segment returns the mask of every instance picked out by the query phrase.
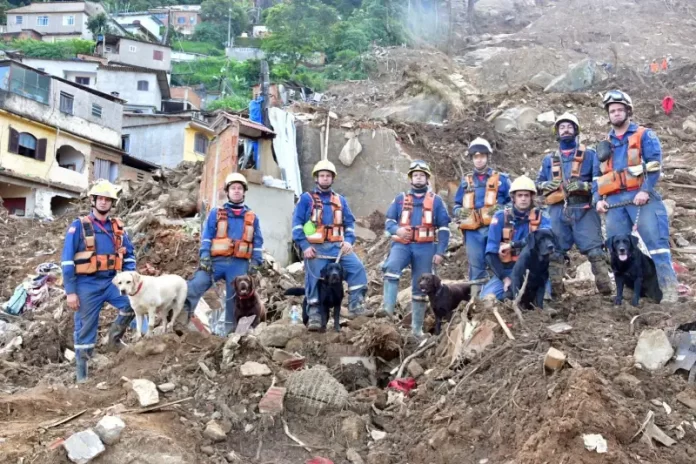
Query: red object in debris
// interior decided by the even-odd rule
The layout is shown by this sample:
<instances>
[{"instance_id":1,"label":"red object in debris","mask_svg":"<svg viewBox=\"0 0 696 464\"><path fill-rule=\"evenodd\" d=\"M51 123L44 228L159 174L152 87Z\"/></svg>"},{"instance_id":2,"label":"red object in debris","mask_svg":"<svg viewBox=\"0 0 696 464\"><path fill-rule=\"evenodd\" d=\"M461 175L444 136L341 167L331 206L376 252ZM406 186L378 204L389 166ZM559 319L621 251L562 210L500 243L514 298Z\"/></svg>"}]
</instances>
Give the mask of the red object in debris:
<instances>
[{"instance_id":1,"label":"red object in debris","mask_svg":"<svg viewBox=\"0 0 696 464\"><path fill-rule=\"evenodd\" d=\"M192 315L190 321L190 322L196 329L197 330L202 333L210 333L209 331L198 317L194 315Z\"/></svg>"},{"instance_id":2,"label":"red object in debris","mask_svg":"<svg viewBox=\"0 0 696 464\"><path fill-rule=\"evenodd\" d=\"M681 263L677 261L672 261L672 266L676 274L681 275L689 272L688 268L684 265Z\"/></svg>"},{"instance_id":3,"label":"red object in debris","mask_svg":"<svg viewBox=\"0 0 696 464\"><path fill-rule=\"evenodd\" d=\"M685 284L678 284L678 288L677 288L679 296L693 296L694 294L693 290L687 285Z\"/></svg>"},{"instance_id":4,"label":"red object in debris","mask_svg":"<svg viewBox=\"0 0 696 464\"><path fill-rule=\"evenodd\" d=\"M65 441L63 438L58 438L47 447L51 450L53 450L61 446Z\"/></svg>"},{"instance_id":5,"label":"red object in debris","mask_svg":"<svg viewBox=\"0 0 696 464\"><path fill-rule=\"evenodd\" d=\"M281 366L290 370L297 370L301 369L305 366L306 360L304 357L298 357L300 358L296 358L288 359L282 362Z\"/></svg>"},{"instance_id":6,"label":"red object in debris","mask_svg":"<svg viewBox=\"0 0 696 464\"><path fill-rule=\"evenodd\" d=\"M274 414L283 412L283 400L286 393L286 388L278 387L274 387L269 388L269 389L261 400L258 405L259 411L262 413Z\"/></svg>"},{"instance_id":7,"label":"red object in debris","mask_svg":"<svg viewBox=\"0 0 696 464\"><path fill-rule=\"evenodd\" d=\"M305 464L335 464L330 460L326 458L320 457L314 457L313 459L307 460Z\"/></svg>"},{"instance_id":8,"label":"red object in debris","mask_svg":"<svg viewBox=\"0 0 696 464\"><path fill-rule=\"evenodd\" d=\"M662 103L662 107L666 115L668 115L673 111L674 105L675 104L674 99L670 96L668 96L663 99Z\"/></svg>"},{"instance_id":9,"label":"red object in debris","mask_svg":"<svg viewBox=\"0 0 696 464\"><path fill-rule=\"evenodd\" d=\"M401 379L396 379L392 381L388 384L387 388L392 388L398 391L401 391L407 394L417 386L416 380L413 378L399 378Z\"/></svg>"}]
</instances>

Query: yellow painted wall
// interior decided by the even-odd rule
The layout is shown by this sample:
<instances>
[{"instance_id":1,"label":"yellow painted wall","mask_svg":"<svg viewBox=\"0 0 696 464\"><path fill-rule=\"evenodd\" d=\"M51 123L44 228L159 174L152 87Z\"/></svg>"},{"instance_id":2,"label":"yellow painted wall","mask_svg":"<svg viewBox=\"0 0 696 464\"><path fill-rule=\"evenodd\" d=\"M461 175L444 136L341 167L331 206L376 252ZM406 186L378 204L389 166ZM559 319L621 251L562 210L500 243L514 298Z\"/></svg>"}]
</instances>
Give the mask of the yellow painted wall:
<instances>
[{"instance_id":1,"label":"yellow painted wall","mask_svg":"<svg viewBox=\"0 0 696 464\"><path fill-rule=\"evenodd\" d=\"M185 130L184 155L183 157L184 161L204 161L205 157L205 154L200 154L194 151L195 143L195 135L200 132L188 126ZM201 132L210 142L210 136L209 138L205 133Z\"/></svg>"},{"instance_id":2,"label":"yellow painted wall","mask_svg":"<svg viewBox=\"0 0 696 464\"><path fill-rule=\"evenodd\" d=\"M20 118L10 113L0 111L0 166L24 175L34 176L42 180L52 181L83 188L87 188L87 169L81 174L62 168L58 165L55 154L58 147L67 144L72 146L83 153L87 158L86 162L89 163L90 144L63 132L58 134L55 129ZM40 161L27 157L9 152L9 132L10 126L19 132L28 132L38 139L47 138L46 161Z\"/></svg>"}]
</instances>

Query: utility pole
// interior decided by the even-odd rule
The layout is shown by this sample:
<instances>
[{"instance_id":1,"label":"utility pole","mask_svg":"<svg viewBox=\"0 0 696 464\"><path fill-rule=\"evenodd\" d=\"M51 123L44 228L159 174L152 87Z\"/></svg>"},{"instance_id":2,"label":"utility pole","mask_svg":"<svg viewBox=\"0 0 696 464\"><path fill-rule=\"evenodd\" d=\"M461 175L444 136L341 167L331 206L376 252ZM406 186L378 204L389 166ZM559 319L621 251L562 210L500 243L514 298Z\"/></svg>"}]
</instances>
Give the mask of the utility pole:
<instances>
[{"instance_id":1,"label":"utility pole","mask_svg":"<svg viewBox=\"0 0 696 464\"><path fill-rule=\"evenodd\" d=\"M228 36L227 47L231 49L232 48L231 29L231 20L232 8L228 8Z\"/></svg>"}]
</instances>

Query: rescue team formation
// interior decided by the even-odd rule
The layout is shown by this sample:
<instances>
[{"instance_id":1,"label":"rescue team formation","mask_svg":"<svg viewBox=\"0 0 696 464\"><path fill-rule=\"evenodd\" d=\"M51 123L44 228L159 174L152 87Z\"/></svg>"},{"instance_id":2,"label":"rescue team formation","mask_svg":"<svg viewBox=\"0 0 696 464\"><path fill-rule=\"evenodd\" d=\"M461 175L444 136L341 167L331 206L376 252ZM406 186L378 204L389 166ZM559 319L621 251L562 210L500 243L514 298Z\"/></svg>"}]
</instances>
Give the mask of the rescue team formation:
<instances>
[{"instance_id":1,"label":"rescue team formation","mask_svg":"<svg viewBox=\"0 0 696 464\"><path fill-rule=\"evenodd\" d=\"M292 237L304 257L308 331L317 331L323 327L318 288L322 271L329 263L339 262L348 287L348 317L394 315L401 274L406 267L411 266L412 308L412 334L421 338L428 299L417 283L421 275L435 272L444 259L451 231L461 231L465 242L472 298L490 295L500 300L510 295L512 269L530 234L539 229L551 229L557 244L550 259L547 295L553 299L561 298L569 250L574 246L589 259L599 293L606 295L613 293L600 216L606 218L606 239L637 232L655 264L664 302L676 302L678 281L671 262L668 215L656 186L661 174L662 150L657 134L632 121L633 105L630 97L619 89L605 93L602 103L612 127L606 138L594 149L580 144L581 125L576 116L567 112L556 119L553 130L559 149L545 156L535 182L524 175L511 182L509 176L492 168L493 149L488 141L479 137L469 143L468 155L475 168L461 179L450 218L445 201L432 191L430 166L423 160L413 161L408 169L409 189L395 197L386 213L385 230L393 241L382 265L384 286L383 305L377 313L365 307L368 279L364 265L353 250L355 239L355 219L345 198L332 189L338 173L333 163L323 159L313 169L314 189L301 195L293 212ZM127 295L121 294L111 281L118 272L136 270L135 252L121 220L109 216L119 190L107 181L99 179L89 191L92 209L89 215L75 219L66 232L62 261L67 304L74 313L74 336L77 382L88 379L88 365L96 343L99 314L106 301L120 311L109 329L108 344L116 348L135 316ZM199 268L189 282L185 310L190 317L204 293L219 279L226 282L226 305L218 317L211 318L211 330L222 337L235 330L234 278L257 273L262 263L263 240L258 216L244 203L249 184L241 173L228 174L224 186L228 202L209 211L201 236ZM536 207L537 192L543 196L545 208Z\"/></svg>"}]
</instances>

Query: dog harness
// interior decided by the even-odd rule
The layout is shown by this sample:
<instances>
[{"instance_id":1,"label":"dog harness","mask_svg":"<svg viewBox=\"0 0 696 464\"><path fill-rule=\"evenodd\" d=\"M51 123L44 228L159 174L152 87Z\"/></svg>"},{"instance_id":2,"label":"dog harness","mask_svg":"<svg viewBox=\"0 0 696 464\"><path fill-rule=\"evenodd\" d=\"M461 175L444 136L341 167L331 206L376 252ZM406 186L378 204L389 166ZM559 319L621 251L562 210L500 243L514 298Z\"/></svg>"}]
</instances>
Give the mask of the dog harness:
<instances>
[{"instance_id":1,"label":"dog harness","mask_svg":"<svg viewBox=\"0 0 696 464\"><path fill-rule=\"evenodd\" d=\"M641 138L647 128L640 126L635 133L631 135L628 139L627 161L628 167L621 170L617 171L613 170L613 156L606 161L601 163L600 168L603 175L597 179L598 191L600 195L604 196L614 194L623 191L627 191L636 190L640 188L644 180L642 175L638 176L633 176L627 168L642 165L641 146Z\"/></svg>"},{"instance_id":2,"label":"dog harness","mask_svg":"<svg viewBox=\"0 0 696 464\"><path fill-rule=\"evenodd\" d=\"M501 244L507 243L511 243L513 239L515 231L513 222L511 217L512 213L510 209L504 209L504 225L502 231L502 235ZM536 231L541 223L542 214L540 209L534 208L529 214L529 232L530 234ZM512 262L517 262L519 255L519 251L517 251L513 248L510 248L509 252L503 253L499 253L499 257L502 263L506 264Z\"/></svg>"},{"instance_id":3,"label":"dog harness","mask_svg":"<svg viewBox=\"0 0 696 464\"><path fill-rule=\"evenodd\" d=\"M467 190L462 203L463 207L471 210L471 214L459 224L460 230L477 230L482 227L490 225L493 217L488 213L488 209L497 204L497 197L500 184L500 174L494 170L486 183L486 187L484 197L484 206L480 209L475 209L475 200L474 179L472 174L467 175Z\"/></svg>"},{"instance_id":4,"label":"dog harness","mask_svg":"<svg viewBox=\"0 0 696 464\"><path fill-rule=\"evenodd\" d=\"M238 240L234 240L228 237L228 213L226 209L220 208L217 212L217 219L216 236L211 243L211 256L216 256L233 257L243 259L250 259L253 251L254 225L256 214L252 211L247 211L244 215L244 222L242 238Z\"/></svg>"},{"instance_id":5,"label":"dog harness","mask_svg":"<svg viewBox=\"0 0 696 464\"><path fill-rule=\"evenodd\" d=\"M332 210L333 224L327 225L323 225L323 203L319 194L315 192L311 193L313 201L313 208L310 220L316 225L316 232L306 237L308 241L313 244L321 244L326 241L331 242L340 242L344 241L343 213L341 200L339 195L335 193L331 193L330 205Z\"/></svg>"},{"instance_id":6,"label":"dog harness","mask_svg":"<svg viewBox=\"0 0 696 464\"><path fill-rule=\"evenodd\" d=\"M393 240L399 243L408 244L412 242L421 243L431 243L435 241L435 232L433 210L435 195L433 192L427 192L423 200L421 226L411 226L411 217L413 209L413 194L404 193L404 200L399 225L401 227L411 227L411 238L403 239L395 235L391 236Z\"/></svg>"},{"instance_id":7,"label":"dog harness","mask_svg":"<svg viewBox=\"0 0 696 464\"><path fill-rule=\"evenodd\" d=\"M85 246L85 250L77 252L74 256L75 268L75 273L79 275L89 275L94 274L99 271L109 271L113 270L118 272L122 271L123 257L126 251L123 246L124 226L121 220L117 218L110 219L112 225L113 235L112 239L114 246L115 254L98 254L98 250L96 250L96 244L94 228L95 224L89 216L80 217ZM97 223L96 226L109 235L104 227Z\"/></svg>"},{"instance_id":8,"label":"dog harness","mask_svg":"<svg viewBox=\"0 0 696 464\"><path fill-rule=\"evenodd\" d=\"M585 146L581 144L576 151L572 161L571 174L569 181L579 178L586 150ZM552 180L559 180L563 182L561 153L557 152L552 157L552 165L551 169L552 175ZM555 190L545 194L545 199L547 205L557 204L564 201L565 193L562 185L558 185L560 186ZM587 192L577 192L576 194L587 196Z\"/></svg>"}]
</instances>

